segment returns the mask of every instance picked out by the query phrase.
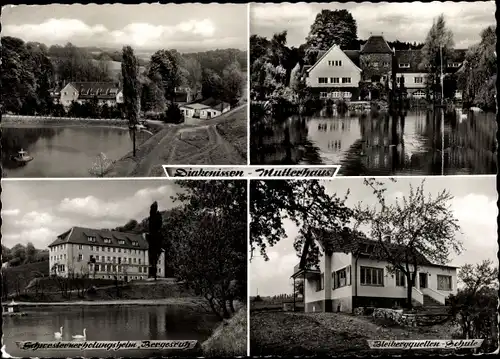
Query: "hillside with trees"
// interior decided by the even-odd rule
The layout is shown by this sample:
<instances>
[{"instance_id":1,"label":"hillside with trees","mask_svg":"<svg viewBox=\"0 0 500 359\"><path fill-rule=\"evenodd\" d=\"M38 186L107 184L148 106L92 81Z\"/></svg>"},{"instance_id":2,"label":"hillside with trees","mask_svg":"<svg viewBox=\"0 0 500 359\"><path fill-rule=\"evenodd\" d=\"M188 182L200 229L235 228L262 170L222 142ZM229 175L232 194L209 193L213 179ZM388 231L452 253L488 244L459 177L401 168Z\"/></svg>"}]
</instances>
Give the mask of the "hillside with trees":
<instances>
[{"instance_id":1,"label":"hillside with trees","mask_svg":"<svg viewBox=\"0 0 500 359\"><path fill-rule=\"evenodd\" d=\"M88 104L82 105L74 104L68 111L52 100L51 90L59 90L67 83L72 81L85 82L123 82L121 67L123 56L122 51L79 47L72 44L47 46L36 42L25 42L18 38L7 36L1 38L2 44L2 84L3 112L24 115L43 115L85 117L121 118L121 108L102 108ZM241 95L246 67L246 52L235 49L224 49L195 53L182 54L173 50L157 50L148 60L136 56L140 86L141 111L163 112L173 99L176 88L190 88L193 93L222 100L233 104Z\"/></svg>"},{"instance_id":2,"label":"hillside with trees","mask_svg":"<svg viewBox=\"0 0 500 359\"><path fill-rule=\"evenodd\" d=\"M26 264L48 261L49 259L49 251L46 249L43 250L35 248L31 242L28 242L27 245L17 244L11 248L2 245L2 264L7 262L9 267L15 267Z\"/></svg>"}]
</instances>

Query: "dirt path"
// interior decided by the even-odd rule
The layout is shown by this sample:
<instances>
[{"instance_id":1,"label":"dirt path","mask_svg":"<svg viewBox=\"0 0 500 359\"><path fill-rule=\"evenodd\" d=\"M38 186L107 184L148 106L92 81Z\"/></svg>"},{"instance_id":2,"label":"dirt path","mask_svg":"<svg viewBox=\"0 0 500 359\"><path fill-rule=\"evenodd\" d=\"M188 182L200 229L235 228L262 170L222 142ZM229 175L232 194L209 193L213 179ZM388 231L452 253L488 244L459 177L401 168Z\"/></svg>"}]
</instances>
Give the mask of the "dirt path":
<instances>
[{"instance_id":1,"label":"dirt path","mask_svg":"<svg viewBox=\"0 0 500 359\"><path fill-rule=\"evenodd\" d=\"M216 118L201 121L195 124L183 125L172 125L163 130L161 139L156 143L148 143L143 150L139 147L136 159L129 155L118 161L108 173L108 177L124 176L139 177L164 177L165 175L162 165L170 164L189 165L203 164L238 165L246 165L246 159L241 156L234 146L225 139L217 130L216 125L230 121L237 121L239 116L235 116L247 106L242 105ZM203 139L204 132L209 140ZM202 139L198 138L202 132ZM157 141L156 137L153 141Z\"/></svg>"}]
</instances>

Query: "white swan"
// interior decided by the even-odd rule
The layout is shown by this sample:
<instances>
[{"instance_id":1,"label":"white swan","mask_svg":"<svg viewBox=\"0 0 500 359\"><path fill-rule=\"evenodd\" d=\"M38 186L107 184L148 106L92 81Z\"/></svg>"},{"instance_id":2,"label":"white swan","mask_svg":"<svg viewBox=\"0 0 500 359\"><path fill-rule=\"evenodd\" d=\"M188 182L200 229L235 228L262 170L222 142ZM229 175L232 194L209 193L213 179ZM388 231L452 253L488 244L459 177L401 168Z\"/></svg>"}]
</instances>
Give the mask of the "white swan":
<instances>
[{"instance_id":1,"label":"white swan","mask_svg":"<svg viewBox=\"0 0 500 359\"><path fill-rule=\"evenodd\" d=\"M63 327L60 327L60 332L55 332L54 335L55 339L62 339Z\"/></svg>"},{"instance_id":2,"label":"white swan","mask_svg":"<svg viewBox=\"0 0 500 359\"><path fill-rule=\"evenodd\" d=\"M83 335L73 335L72 338L78 340L86 340L86 328L84 328L83 331Z\"/></svg>"}]
</instances>

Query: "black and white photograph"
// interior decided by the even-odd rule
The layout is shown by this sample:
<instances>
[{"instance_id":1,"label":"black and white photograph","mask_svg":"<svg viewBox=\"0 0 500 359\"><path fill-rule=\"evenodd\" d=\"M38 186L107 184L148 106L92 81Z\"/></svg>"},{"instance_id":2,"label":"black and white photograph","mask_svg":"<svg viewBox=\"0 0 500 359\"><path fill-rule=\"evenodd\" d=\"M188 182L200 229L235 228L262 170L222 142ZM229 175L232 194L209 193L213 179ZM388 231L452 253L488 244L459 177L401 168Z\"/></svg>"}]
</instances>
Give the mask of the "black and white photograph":
<instances>
[{"instance_id":1,"label":"black and white photograph","mask_svg":"<svg viewBox=\"0 0 500 359\"><path fill-rule=\"evenodd\" d=\"M165 177L162 165L247 165L247 127L248 121L247 88L248 8L246 4L142 4L134 5L120 4L95 5L63 4L6 6L2 7L2 176L11 178L76 177Z\"/></svg>"},{"instance_id":2,"label":"black and white photograph","mask_svg":"<svg viewBox=\"0 0 500 359\"><path fill-rule=\"evenodd\" d=\"M138 357L187 356L191 357L246 356L247 349L247 181L227 181L117 180L10 180L2 181L2 346L3 357ZM69 344L101 342L154 341L169 341L178 345L175 349L146 347L118 350L107 350L99 347L86 349L22 349L19 342Z\"/></svg>"},{"instance_id":3,"label":"black and white photograph","mask_svg":"<svg viewBox=\"0 0 500 359\"><path fill-rule=\"evenodd\" d=\"M251 3L250 8L250 163L257 165L342 165L339 175L352 176L453 175L497 174L496 113L496 78L497 74L495 1L447 2L430 2L295 3L265 4Z\"/></svg>"},{"instance_id":4,"label":"black and white photograph","mask_svg":"<svg viewBox=\"0 0 500 359\"><path fill-rule=\"evenodd\" d=\"M491 353L498 349L498 286L497 195L494 176L366 178L339 178L327 181L251 181L250 216L250 232L251 248L249 269L250 291L250 355L255 356L279 355L294 356L356 354L360 355L426 353L452 354ZM476 349L418 347L401 349L371 348L368 341L427 341L444 340L482 341Z\"/></svg>"}]
</instances>

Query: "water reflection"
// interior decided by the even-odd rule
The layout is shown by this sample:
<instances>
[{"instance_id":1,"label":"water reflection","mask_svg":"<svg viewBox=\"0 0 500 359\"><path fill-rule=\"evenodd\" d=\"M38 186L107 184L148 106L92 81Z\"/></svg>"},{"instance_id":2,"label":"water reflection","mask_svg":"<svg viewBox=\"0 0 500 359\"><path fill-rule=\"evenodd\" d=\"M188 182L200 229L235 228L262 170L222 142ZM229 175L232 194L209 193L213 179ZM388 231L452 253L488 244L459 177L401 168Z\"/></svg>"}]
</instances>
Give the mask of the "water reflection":
<instances>
[{"instance_id":1,"label":"water reflection","mask_svg":"<svg viewBox=\"0 0 500 359\"><path fill-rule=\"evenodd\" d=\"M460 120L453 115L444 117L438 112L424 112L411 112L405 116L391 116L387 115L348 117L328 116L324 114L309 118L293 116L284 121L264 120L252 127L252 164L281 164L285 165L306 164L342 165L340 175L432 175L469 173L474 174L489 174L496 173L496 123L494 114L470 114L468 120Z\"/></svg>"},{"instance_id":2,"label":"water reflection","mask_svg":"<svg viewBox=\"0 0 500 359\"><path fill-rule=\"evenodd\" d=\"M34 356L32 352L18 349L15 341L54 341L54 332L59 331L59 327L63 326L63 340L71 341L71 335L82 334L83 328L87 328L87 340L111 341L122 340L197 340L201 342L207 339L217 324L216 318L209 314L199 312L189 307L173 306L81 306L83 307L42 308L26 310L30 315L23 317L3 317L3 324L4 341L8 353L14 356L23 357ZM182 354L177 352L172 353L141 349L111 352L96 350L79 351L67 350L54 352L49 350L37 351L35 355L43 357L74 357L78 356L107 357L111 356L120 357L124 356L137 357L171 354Z\"/></svg>"},{"instance_id":3,"label":"water reflection","mask_svg":"<svg viewBox=\"0 0 500 359\"><path fill-rule=\"evenodd\" d=\"M86 127L66 127L2 127L2 156L3 176L10 177L86 177L90 176L88 171L96 160L96 156L103 151L109 159L115 160L120 158L132 150L132 143L128 129L90 126ZM11 156L15 155L23 148L35 159L25 165L20 165L16 162L11 160ZM136 138L138 145L151 136L147 133L138 132Z\"/></svg>"}]
</instances>

